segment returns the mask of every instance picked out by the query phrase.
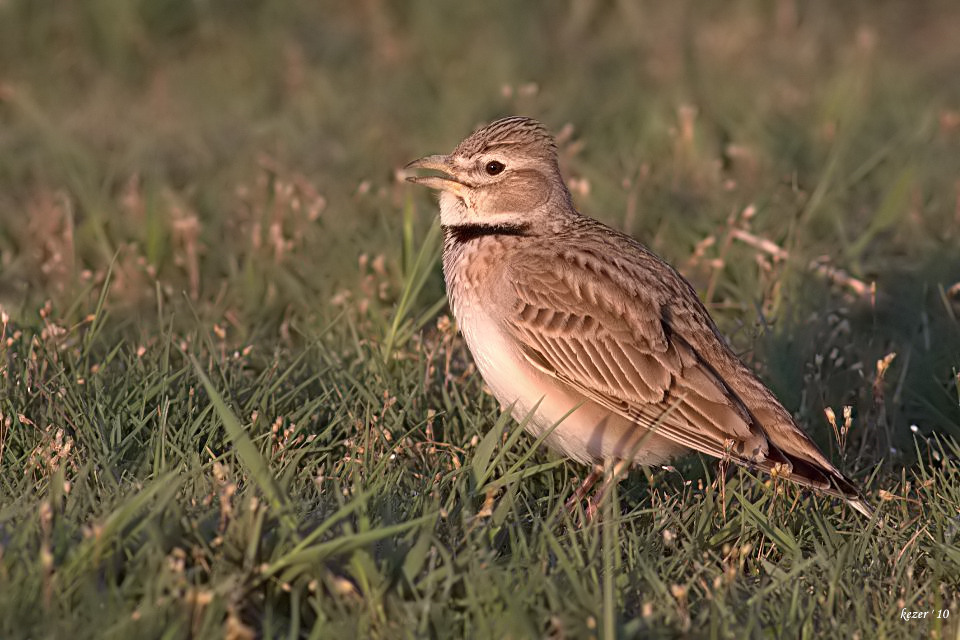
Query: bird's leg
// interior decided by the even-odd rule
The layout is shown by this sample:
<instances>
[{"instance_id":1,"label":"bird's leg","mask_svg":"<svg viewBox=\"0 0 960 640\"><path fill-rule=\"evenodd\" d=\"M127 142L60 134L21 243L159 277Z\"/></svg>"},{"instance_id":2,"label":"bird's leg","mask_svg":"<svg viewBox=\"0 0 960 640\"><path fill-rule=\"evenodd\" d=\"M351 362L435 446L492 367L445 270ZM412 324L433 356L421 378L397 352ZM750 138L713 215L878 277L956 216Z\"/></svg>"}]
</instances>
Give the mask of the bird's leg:
<instances>
[{"instance_id":1,"label":"bird's leg","mask_svg":"<svg viewBox=\"0 0 960 640\"><path fill-rule=\"evenodd\" d=\"M721 505L723 521L726 522L727 518L726 511L726 497L725 488L727 465L731 458L730 454L736 442L732 439L726 439L724 446L724 455L720 459L718 465L718 470L717 481L719 485Z\"/></svg>"},{"instance_id":2,"label":"bird's leg","mask_svg":"<svg viewBox=\"0 0 960 640\"><path fill-rule=\"evenodd\" d=\"M595 465L574 493L565 504L565 508L568 512L573 510L576 506L585 497L596 482L603 474L603 467L600 465Z\"/></svg>"},{"instance_id":3,"label":"bird's leg","mask_svg":"<svg viewBox=\"0 0 960 640\"><path fill-rule=\"evenodd\" d=\"M595 517L608 493L613 487L623 479L625 471L629 469L631 462L624 460L619 460L615 463L608 466L608 472L605 476L604 481L600 488L594 494L589 501L585 515L585 522L590 522Z\"/></svg>"},{"instance_id":4,"label":"bird's leg","mask_svg":"<svg viewBox=\"0 0 960 640\"><path fill-rule=\"evenodd\" d=\"M608 493L615 483L619 482L630 465L629 461L621 460L606 467L597 464L591 471L571 497L565 504L565 509L570 513L583 500L593 486L603 476L604 481L600 488L592 495L588 501L581 526L593 520Z\"/></svg>"}]
</instances>

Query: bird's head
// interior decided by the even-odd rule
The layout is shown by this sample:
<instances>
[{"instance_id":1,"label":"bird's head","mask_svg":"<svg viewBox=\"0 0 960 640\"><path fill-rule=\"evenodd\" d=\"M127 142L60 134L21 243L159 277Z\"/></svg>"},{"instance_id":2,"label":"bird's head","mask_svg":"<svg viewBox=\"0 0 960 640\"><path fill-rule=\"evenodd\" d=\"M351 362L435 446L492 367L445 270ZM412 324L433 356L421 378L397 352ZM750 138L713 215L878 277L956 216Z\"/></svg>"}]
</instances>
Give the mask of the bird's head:
<instances>
[{"instance_id":1,"label":"bird's head","mask_svg":"<svg viewBox=\"0 0 960 640\"><path fill-rule=\"evenodd\" d=\"M572 210L569 193L560 175L555 140L543 126L533 119L515 116L502 119L478 130L465 139L448 155L432 155L411 162L405 169L436 170L443 175L411 176L406 180L441 191L441 224L445 226L470 225L512 225L535 223L538 218L559 210Z\"/></svg>"}]
</instances>

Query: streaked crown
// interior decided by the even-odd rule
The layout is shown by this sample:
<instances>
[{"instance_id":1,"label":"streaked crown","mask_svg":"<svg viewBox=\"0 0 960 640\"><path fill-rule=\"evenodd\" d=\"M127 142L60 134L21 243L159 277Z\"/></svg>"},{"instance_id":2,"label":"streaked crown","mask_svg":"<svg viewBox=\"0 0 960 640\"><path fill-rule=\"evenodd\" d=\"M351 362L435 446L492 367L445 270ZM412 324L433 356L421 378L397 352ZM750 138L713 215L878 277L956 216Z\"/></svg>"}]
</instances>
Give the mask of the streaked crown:
<instances>
[{"instance_id":1,"label":"streaked crown","mask_svg":"<svg viewBox=\"0 0 960 640\"><path fill-rule=\"evenodd\" d=\"M508 146L525 155L542 157L547 160L556 160L557 150L556 143L553 137L541 123L533 119L519 116L511 116L496 121L476 131L458 145L452 155L456 156L469 157L492 151L500 147Z\"/></svg>"}]
</instances>

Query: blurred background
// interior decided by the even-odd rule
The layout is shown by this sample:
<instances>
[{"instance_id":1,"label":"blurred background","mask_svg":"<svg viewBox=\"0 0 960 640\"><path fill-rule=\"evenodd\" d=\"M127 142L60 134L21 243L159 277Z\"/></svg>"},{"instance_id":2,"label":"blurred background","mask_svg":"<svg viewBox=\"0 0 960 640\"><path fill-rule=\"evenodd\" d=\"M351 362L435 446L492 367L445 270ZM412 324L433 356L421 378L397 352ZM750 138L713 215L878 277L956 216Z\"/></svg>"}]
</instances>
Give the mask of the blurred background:
<instances>
[{"instance_id":1,"label":"blurred background","mask_svg":"<svg viewBox=\"0 0 960 640\"><path fill-rule=\"evenodd\" d=\"M822 407L891 394L899 424L957 433L960 249L960 5L948 1L898 2L760 1L656 3L607 0L469 3L224 0L1 0L0 5L0 304L12 321L27 325L55 315L65 327L82 320L103 291L115 331L148 344L169 312L176 322L210 321L237 344L288 339L290 323L316 328L344 313L362 323L389 319L435 212L433 197L402 182L398 169L420 155L448 151L478 125L508 114L538 117L559 135L563 168L580 209L645 241L690 277L743 355L757 362L790 406L822 425ZM425 307L443 295L439 269L432 263L419 303ZM895 352L893 379L877 392L877 361Z\"/></svg>"},{"instance_id":2,"label":"blurred background","mask_svg":"<svg viewBox=\"0 0 960 640\"><path fill-rule=\"evenodd\" d=\"M0 0L0 637L307 637L532 637L689 637L862 637L947 637L958 616L960 466L960 430L960 4L954 0L766 0L694 1L566 0L458 2L362 0ZM586 469L536 447L485 392L445 305L435 195L402 181L401 167L422 155L447 152L478 126L511 113L535 117L557 134L562 168L579 209L644 241L691 280L739 355L762 376L836 464L860 484L889 526L874 528L838 502L696 456L630 474L599 521L580 529L562 506ZM911 610L951 612L919 622L899 617Z\"/></svg>"}]
</instances>

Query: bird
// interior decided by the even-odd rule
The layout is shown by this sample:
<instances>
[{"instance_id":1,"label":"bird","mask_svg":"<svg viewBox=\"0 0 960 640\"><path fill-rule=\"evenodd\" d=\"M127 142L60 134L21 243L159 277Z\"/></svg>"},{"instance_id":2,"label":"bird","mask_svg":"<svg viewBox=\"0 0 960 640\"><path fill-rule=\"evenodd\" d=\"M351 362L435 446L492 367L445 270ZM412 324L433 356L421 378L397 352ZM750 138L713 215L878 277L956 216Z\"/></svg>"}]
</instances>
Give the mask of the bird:
<instances>
[{"instance_id":1,"label":"bird","mask_svg":"<svg viewBox=\"0 0 960 640\"><path fill-rule=\"evenodd\" d=\"M734 353L689 281L641 242L577 211L559 168L557 142L544 125L529 117L509 116L482 127L461 141L450 154L421 157L405 166L407 181L439 191L439 214L443 237L442 265L449 305L481 376L498 401L533 436L570 459L595 467L573 497L580 500L599 475L601 466L662 465L681 455L698 452L841 498L868 518L874 512L857 486L826 457L767 386Z\"/></svg>"}]
</instances>

